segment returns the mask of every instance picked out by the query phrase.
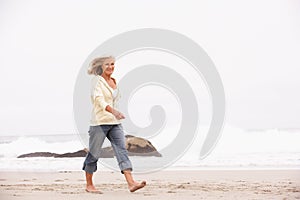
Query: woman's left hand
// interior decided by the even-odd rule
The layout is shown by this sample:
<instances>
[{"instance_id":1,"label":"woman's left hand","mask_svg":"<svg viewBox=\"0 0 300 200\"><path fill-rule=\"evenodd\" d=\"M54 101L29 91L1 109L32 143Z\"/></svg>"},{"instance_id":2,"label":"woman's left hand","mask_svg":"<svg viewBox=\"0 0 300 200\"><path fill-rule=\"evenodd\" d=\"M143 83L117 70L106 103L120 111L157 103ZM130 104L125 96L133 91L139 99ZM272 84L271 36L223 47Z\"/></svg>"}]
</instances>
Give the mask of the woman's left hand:
<instances>
[{"instance_id":1,"label":"woman's left hand","mask_svg":"<svg viewBox=\"0 0 300 200\"><path fill-rule=\"evenodd\" d=\"M125 119L125 117L120 111L119 113L116 117L118 120Z\"/></svg>"},{"instance_id":2,"label":"woman's left hand","mask_svg":"<svg viewBox=\"0 0 300 200\"><path fill-rule=\"evenodd\" d=\"M112 113L118 120L123 119L125 119L125 116L120 112L116 110L113 110Z\"/></svg>"}]
</instances>

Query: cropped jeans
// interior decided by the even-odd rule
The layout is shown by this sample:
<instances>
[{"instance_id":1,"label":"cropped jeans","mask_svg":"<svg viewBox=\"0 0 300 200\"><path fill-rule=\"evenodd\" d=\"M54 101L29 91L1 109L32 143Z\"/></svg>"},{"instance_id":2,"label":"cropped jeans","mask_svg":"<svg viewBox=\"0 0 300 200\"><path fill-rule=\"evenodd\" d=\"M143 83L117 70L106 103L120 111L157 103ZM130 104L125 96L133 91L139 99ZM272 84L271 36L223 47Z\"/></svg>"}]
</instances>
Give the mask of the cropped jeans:
<instances>
[{"instance_id":1,"label":"cropped jeans","mask_svg":"<svg viewBox=\"0 0 300 200\"><path fill-rule=\"evenodd\" d=\"M89 151L85 159L82 169L90 174L94 173L97 169L97 162L100 157L102 145L106 137L110 140L113 149L118 162L119 167L122 174L124 170L128 170L132 171L132 166L131 162L128 157L128 153L125 147L125 138L122 126L121 124L116 124L112 125L106 125L90 126L89 133Z\"/></svg>"}]
</instances>

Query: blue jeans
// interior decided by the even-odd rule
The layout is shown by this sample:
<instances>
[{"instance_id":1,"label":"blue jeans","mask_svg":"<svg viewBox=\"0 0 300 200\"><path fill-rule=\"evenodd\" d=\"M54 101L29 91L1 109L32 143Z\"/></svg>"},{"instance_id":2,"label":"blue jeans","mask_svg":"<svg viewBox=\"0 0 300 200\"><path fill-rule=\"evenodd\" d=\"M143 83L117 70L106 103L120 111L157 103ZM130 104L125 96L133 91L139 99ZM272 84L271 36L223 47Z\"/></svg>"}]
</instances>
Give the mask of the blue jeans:
<instances>
[{"instance_id":1,"label":"blue jeans","mask_svg":"<svg viewBox=\"0 0 300 200\"><path fill-rule=\"evenodd\" d=\"M128 157L128 153L125 147L125 137L123 131L122 124L116 124L114 125L106 125L90 126L89 133L89 152L87 155L83 165L83 170L91 174L97 170L97 162L100 157L102 145L106 137L110 140L113 149L118 162L119 167L122 174L124 170L132 170L132 166L131 162Z\"/></svg>"}]
</instances>

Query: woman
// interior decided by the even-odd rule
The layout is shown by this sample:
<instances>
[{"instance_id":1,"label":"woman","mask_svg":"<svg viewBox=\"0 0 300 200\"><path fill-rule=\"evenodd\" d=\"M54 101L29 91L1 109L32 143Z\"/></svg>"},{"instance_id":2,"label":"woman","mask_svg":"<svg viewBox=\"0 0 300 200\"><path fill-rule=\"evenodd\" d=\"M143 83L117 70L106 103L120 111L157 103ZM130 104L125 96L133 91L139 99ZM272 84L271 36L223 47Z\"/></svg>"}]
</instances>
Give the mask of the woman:
<instances>
[{"instance_id":1,"label":"woman","mask_svg":"<svg viewBox=\"0 0 300 200\"><path fill-rule=\"evenodd\" d=\"M132 164L128 157L128 153L125 147L125 139L124 134L120 120L125 118L122 113L115 109L115 105L120 97L115 78L110 77L114 71L114 67L115 59L111 56L108 57L103 57L95 58L91 63L87 74L95 75L92 82L91 101L92 99L93 108L89 133L89 152L84 162L83 169L86 173L86 191L94 193L102 193L96 189L92 181L93 174L97 169L97 162L100 157L101 148L106 136L110 141L116 156L121 173L123 173L128 184L128 188L131 193L145 186L147 182L143 181L141 183L134 181L131 173L132 169Z\"/></svg>"}]
</instances>

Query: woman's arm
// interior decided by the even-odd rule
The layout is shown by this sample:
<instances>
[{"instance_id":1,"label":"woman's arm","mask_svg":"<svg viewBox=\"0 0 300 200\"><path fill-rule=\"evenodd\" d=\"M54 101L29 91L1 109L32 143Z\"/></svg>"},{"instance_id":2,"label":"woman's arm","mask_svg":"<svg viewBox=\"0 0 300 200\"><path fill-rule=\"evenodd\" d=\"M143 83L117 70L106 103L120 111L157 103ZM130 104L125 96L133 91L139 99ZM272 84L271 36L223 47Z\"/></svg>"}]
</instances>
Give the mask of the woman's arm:
<instances>
[{"instance_id":1,"label":"woman's arm","mask_svg":"<svg viewBox=\"0 0 300 200\"><path fill-rule=\"evenodd\" d=\"M102 109L106 109L106 108L109 104L105 101L103 91L102 93L101 81L98 79L93 88L92 96L93 96L94 101L98 103Z\"/></svg>"},{"instance_id":2,"label":"woman's arm","mask_svg":"<svg viewBox=\"0 0 300 200\"><path fill-rule=\"evenodd\" d=\"M108 105L107 105L105 109L107 111L111 113L119 120L121 119L125 119L125 116L120 112Z\"/></svg>"},{"instance_id":3,"label":"woman's arm","mask_svg":"<svg viewBox=\"0 0 300 200\"><path fill-rule=\"evenodd\" d=\"M97 101L97 102L102 108L108 112L112 113L118 120L122 119L126 118L125 117L122 113L117 110L113 108L105 101L104 96L102 90L101 84L102 84L100 80L98 80L94 88L93 93L94 100Z\"/></svg>"}]
</instances>

